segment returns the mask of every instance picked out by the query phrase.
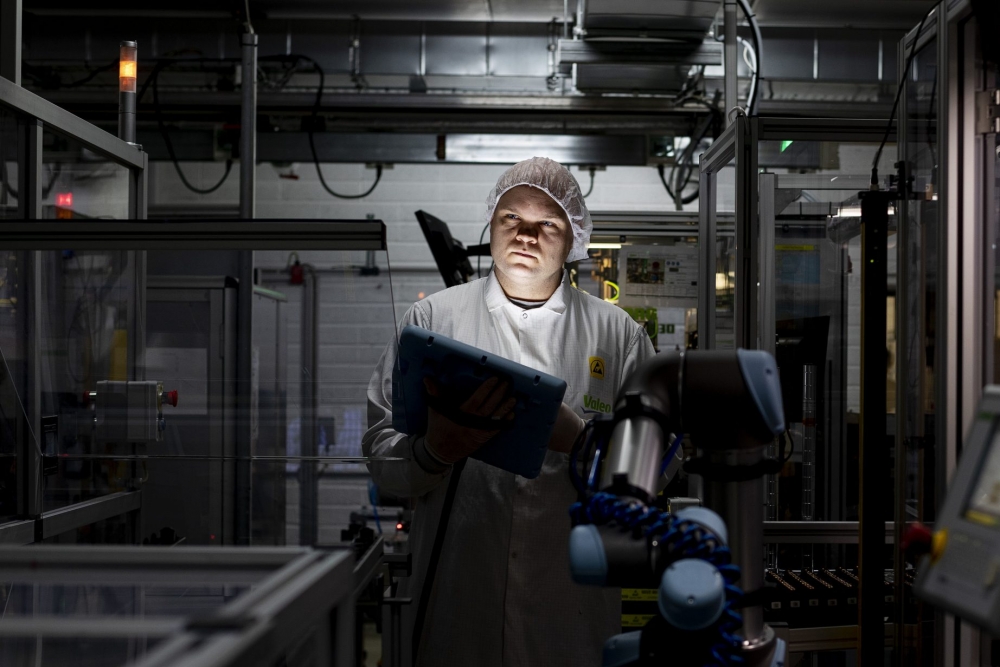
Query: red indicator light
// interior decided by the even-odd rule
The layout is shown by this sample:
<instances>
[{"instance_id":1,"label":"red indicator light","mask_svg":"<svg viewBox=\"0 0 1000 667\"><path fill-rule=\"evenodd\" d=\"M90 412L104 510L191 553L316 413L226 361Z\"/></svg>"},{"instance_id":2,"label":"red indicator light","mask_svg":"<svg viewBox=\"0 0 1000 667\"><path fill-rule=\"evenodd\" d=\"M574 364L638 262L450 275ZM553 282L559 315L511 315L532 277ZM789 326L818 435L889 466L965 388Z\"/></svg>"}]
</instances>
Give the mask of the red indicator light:
<instances>
[{"instance_id":1,"label":"red indicator light","mask_svg":"<svg viewBox=\"0 0 1000 667\"><path fill-rule=\"evenodd\" d=\"M397 530L403 530L404 527L402 523L397 523L396 526Z\"/></svg>"},{"instance_id":2,"label":"red indicator light","mask_svg":"<svg viewBox=\"0 0 1000 667\"><path fill-rule=\"evenodd\" d=\"M71 191L66 193L56 193L56 206L61 207L67 208L72 207L73 203L73 195Z\"/></svg>"}]
</instances>

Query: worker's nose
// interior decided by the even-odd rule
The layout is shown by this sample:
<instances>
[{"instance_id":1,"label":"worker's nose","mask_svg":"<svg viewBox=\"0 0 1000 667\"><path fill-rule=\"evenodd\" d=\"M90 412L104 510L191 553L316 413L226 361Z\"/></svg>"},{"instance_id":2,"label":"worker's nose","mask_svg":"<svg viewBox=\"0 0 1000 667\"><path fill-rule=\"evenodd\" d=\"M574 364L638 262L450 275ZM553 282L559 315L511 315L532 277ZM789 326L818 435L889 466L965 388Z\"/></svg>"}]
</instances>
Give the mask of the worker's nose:
<instances>
[{"instance_id":1,"label":"worker's nose","mask_svg":"<svg viewBox=\"0 0 1000 667\"><path fill-rule=\"evenodd\" d=\"M537 230L530 224L522 222L517 229L516 240L528 243L537 243Z\"/></svg>"}]
</instances>

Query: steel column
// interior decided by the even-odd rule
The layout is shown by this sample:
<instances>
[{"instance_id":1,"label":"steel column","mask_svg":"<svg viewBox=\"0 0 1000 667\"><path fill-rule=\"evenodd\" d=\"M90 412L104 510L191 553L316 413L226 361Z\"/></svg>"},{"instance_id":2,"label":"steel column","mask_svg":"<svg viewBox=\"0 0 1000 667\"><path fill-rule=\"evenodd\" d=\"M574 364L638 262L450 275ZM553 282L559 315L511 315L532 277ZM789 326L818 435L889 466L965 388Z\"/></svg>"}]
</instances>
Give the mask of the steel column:
<instances>
[{"instance_id":1,"label":"steel column","mask_svg":"<svg viewBox=\"0 0 1000 667\"><path fill-rule=\"evenodd\" d=\"M735 139L735 195L736 247L736 285L734 305L734 345L738 348L756 349L758 345L758 312L759 249L758 226L755 159L751 144L748 118L740 113L735 122L748 124L736 128Z\"/></svg>"},{"instance_id":2,"label":"steel column","mask_svg":"<svg viewBox=\"0 0 1000 667\"><path fill-rule=\"evenodd\" d=\"M257 65L257 50L258 36L252 32L241 36L242 54L242 91L240 149L240 218L246 220L255 218L255 174L256 152L256 109L257 87L256 81Z\"/></svg>"},{"instance_id":3,"label":"steel column","mask_svg":"<svg viewBox=\"0 0 1000 667\"><path fill-rule=\"evenodd\" d=\"M768 352L773 356L776 352L775 345L776 326L775 317L775 214L774 194L778 183L775 174L760 174L758 178L759 196L759 265L760 272L759 305L759 348Z\"/></svg>"},{"instance_id":4,"label":"steel column","mask_svg":"<svg viewBox=\"0 0 1000 667\"><path fill-rule=\"evenodd\" d=\"M19 216L26 220L36 220L41 218L42 191L42 121L32 118L24 120L18 136L19 143L18 152L18 198Z\"/></svg>"},{"instance_id":5,"label":"steel column","mask_svg":"<svg viewBox=\"0 0 1000 667\"><path fill-rule=\"evenodd\" d=\"M18 86L21 82L22 11L22 0L0 0L0 75Z\"/></svg>"},{"instance_id":6,"label":"steel column","mask_svg":"<svg viewBox=\"0 0 1000 667\"><path fill-rule=\"evenodd\" d=\"M257 415L251 406L257 403L254 393L260 390L256 383L257 373L253 340L254 268L254 251L245 250L239 252L239 271L237 295L237 386L236 403L235 478L234 483L235 545L249 545L251 541L251 521L252 466L249 458L254 454Z\"/></svg>"},{"instance_id":7,"label":"steel column","mask_svg":"<svg viewBox=\"0 0 1000 667\"><path fill-rule=\"evenodd\" d=\"M148 154L138 147L142 164L140 168L129 168L128 219L139 220L147 219L148 195Z\"/></svg>"},{"instance_id":8,"label":"steel column","mask_svg":"<svg viewBox=\"0 0 1000 667\"><path fill-rule=\"evenodd\" d=\"M886 445L886 312L888 208L892 195L882 191L861 192L862 218L861 382L861 402L859 457L859 629L858 656L861 667L884 664L884 598L881 593L884 584L885 494L885 481L890 475L889 449Z\"/></svg>"},{"instance_id":9,"label":"steel column","mask_svg":"<svg viewBox=\"0 0 1000 667\"><path fill-rule=\"evenodd\" d=\"M317 423L318 405L317 399L318 363L318 275L307 265L305 273L306 277L303 287L301 333L301 365L304 370L300 382L300 393L302 404L300 438L299 488L300 544L310 546L316 544L318 537L318 487L316 471L317 439Z\"/></svg>"},{"instance_id":10,"label":"steel column","mask_svg":"<svg viewBox=\"0 0 1000 667\"><path fill-rule=\"evenodd\" d=\"M715 303L716 299L715 278L715 247L717 228L717 216L714 204L716 199L717 179L714 173L702 171L700 175L699 194L699 236L698 313L698 349L713 349L715 345L715 330L716 320Z\"/></svg>"},{"instance_id":11,"label":"steel column","mask_svg":"<svg viewBox=\"0 0 1000 667\"><path fill-rule=\"evenodd\" d=\"M737 64L738 51L737 28L737 4L735 0L724 0L723 16L724 20L724 93L726 124L730 124L729 111L738 105L738 93Z\"/></svg>"}]
</instances>

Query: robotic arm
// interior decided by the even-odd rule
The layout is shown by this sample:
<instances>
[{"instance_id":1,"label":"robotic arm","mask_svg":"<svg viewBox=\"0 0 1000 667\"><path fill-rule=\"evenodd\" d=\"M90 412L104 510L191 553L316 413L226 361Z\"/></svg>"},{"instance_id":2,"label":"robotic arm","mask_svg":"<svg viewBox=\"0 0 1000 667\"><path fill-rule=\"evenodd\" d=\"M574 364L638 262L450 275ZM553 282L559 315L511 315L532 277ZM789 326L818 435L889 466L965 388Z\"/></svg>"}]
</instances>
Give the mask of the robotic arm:
<instances>
[{"instance_id":1,"label":"robotic arm","mask_svg":"<svg viewBox=\"0 0 1000 667\"><path fill-rule=\"evenodd\" d=\"M765 457L765 449L785 428L778 371L773 358L764 351L735 350L661 354L639 367L625 383L611 419L593 423L577 443L571 458L571 472L581 498L570 510L575 525L570 538L571 573L576 582L589 585L658 588L660 616L640 631L611 638L605 648L605 666L657 664L668 657L683 664L780 664L784 651L762 620L759 608L738 614L743 593L736 585L743 563L744 586L759 588L762 584L762 476L777 469L775 462ZM705 479L705 508L690 508L672 515L652 507L666 454L668 461L680 433L687 433L700 452L687 468ZM577 469L592 459L586 481ZM738 529L731 546L727 525Z\"/></svg>"}]
</instances>

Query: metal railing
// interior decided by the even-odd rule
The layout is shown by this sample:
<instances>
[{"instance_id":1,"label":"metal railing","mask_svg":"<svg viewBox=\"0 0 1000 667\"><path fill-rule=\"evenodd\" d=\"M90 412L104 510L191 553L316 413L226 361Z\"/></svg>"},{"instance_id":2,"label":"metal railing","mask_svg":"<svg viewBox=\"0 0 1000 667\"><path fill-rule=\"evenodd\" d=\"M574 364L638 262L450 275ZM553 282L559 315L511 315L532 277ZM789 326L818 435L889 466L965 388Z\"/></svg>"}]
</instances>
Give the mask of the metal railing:
<instances>
[{"instance_id":1,"label":"metal railing","mask_svg":"<svg viewBox=\"0 0 1000 667\"><path fill-rule=\"evenodd\" d=\"M105 159L128 170L128 219L145 219L147 206L147 178L148 156L140 147L130 144L14 83L0 76L0 109L12 112L17 119L18 143L18 179L20 195L18 199L18 219L33 220L41 218L42 196L42 132L47 130L74 141Z\"/></svg>"}]
</instances>

